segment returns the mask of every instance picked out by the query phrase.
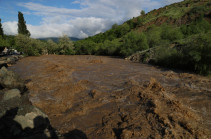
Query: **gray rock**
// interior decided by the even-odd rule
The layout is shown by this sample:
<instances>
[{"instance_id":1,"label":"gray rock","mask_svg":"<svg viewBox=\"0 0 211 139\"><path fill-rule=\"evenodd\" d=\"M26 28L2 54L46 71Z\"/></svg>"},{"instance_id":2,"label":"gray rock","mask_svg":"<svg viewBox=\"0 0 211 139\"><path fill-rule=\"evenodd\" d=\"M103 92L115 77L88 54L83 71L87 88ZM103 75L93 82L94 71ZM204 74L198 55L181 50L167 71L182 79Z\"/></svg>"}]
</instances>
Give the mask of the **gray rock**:
<instances>
[{"instance_id":1,"label":"gray rock","mask_svg":"<svg viewBox=\"0 0 211 139\"><path fill-rule=\"evenodd\" d=\"M20 58L24 58L24 55L18 55L19 60Z\"/></svg>"},{"instance_id":2,"label":"gray rock","mask_svg":"<svg viewBox=\"0 0 211 139\"><path fill-rule=\"evenodd\" d=\"M15 64L17 60L17 58L12 56L7 58L7 63L10 64Z\"/></svg>"},{"instance_id":3,"label":"gray rock","mask_svg":"<svg viewBox=\"0 0 211 139\"><path fill-rule=\"evenodd\" d=\"M26 105L22 106L10 109L5 112L1 112L4 114L1 114L0 119L0 138L19 138L27 139L32 138L30 139L41 138L54 138L51 136L56 136L56 134L52 128L49 121L47 117L42 111L35 107L31 105Z\"/></svg>"},{"instance_id":4,"label":"gray rock","mask_svg":"<svg viewBox=\"0 0 211 139\"><path fill-rule=\"evenodd\" d=\"M14 121L15 121L21 125L22 129L24 129L28 127L28 128L32 128L32 129L36 127L37 128L44 126L44 127L48 126L45 124L48 124L45 118L47 118L47 116L41 111L37 108L33 106L28 106L30 107L24 107L18 111L18 115L15 116ZM24 111L28 111L29 108L30 110L31 111L27 112Z\"/></svg>"},{"instance_id":5,"label":"gray rock","mask_svg":"<svg viewBox=\"0 0 211 139\"><path fill-rule=\"evenodd\" d=\"M21 81L15 73L11 71L9 71L4 67L3 66L0 70L0 85L5 88L12 89L16 88L22 91L24 90L25 86L23 81Z\"/></svg>"},{"instance_id":6,"label":"gray rock","mask_svg":"<svg viewBox=\"0 0 211 139\"><path fill-rule=\"evenodd\" d=\"M6 74L8 70L7 69L6 67L2 67L0 70L0 75L2 75Z\"/></svg>"},{"instance_id":7,"label":"gray rock","mask_svg":"<svg viewBox=\"0 0 211 139\"><path fill-rule=\"evenodd\" d=\"M21 96L21 92L17 89L12 89L10 90L9 90L4 93L3 100L5 101L13 98L18 97L20 98Z\"/></svg>"}]
</instances>

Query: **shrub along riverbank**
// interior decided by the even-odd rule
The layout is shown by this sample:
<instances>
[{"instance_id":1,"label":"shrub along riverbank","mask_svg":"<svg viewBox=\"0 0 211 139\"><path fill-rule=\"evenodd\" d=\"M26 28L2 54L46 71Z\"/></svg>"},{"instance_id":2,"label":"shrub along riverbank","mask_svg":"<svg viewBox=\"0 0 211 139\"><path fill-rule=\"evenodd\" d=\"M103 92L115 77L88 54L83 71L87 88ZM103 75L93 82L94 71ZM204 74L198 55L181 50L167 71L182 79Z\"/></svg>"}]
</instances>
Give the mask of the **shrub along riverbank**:
<instances>
[{"instance_id":1,"label":"shrub along riverbank","mask_svg":"<svg viewBox=\"0 0 211 139\"><path fill-rule=\"evenodd\" d=\"M90 38L84 40L75 42L75 53L80 55L81 54L106 55L127 57L138 51L146 51L143 55L139 61L146 63L147 62L165 67L183 69L189 70L203 75L207 75L211 73L211 37L211 24L206 20L200 17L199 18L187 25L183 25L179 27L173 25L169 25L165 24L158 26L153 25L149 27L143 32L136 31L132 31L128 33L121 38L117 38L113 40L106 40L103 42L95 43L98 41L94 41ZM145 50L153 49L151 48L156 48L153 53L149 53Z\"/></svg>"}]
</instances>

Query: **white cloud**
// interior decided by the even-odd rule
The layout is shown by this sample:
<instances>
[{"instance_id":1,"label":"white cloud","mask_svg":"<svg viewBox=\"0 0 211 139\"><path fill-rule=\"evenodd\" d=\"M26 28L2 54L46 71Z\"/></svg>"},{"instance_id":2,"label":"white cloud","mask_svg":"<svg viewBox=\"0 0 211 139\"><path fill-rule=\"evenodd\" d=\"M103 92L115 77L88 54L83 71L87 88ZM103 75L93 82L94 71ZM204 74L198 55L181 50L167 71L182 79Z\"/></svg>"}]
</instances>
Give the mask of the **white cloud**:
<instances>
[{"instance_id":1,"label":"white cloud","mask_svg":"<svg viewBox=\"0 0 211 139\"><path fill-rule=\"evenodd\" d=\"M13 35L17 34L17 28L18 30L17 23L18 25L17 21L14 21L10 22L6 22L2 23L3 29L5 34Z\"/></svg>"},{"instance_id":2,"label":"white cloud","mask_svg":"<svg viewBox=\"0 0 211 139\"><path fill-rule=\"evenodd\" d=\"M107 25L110 26L110 22L99 18L89 17L91 18L77 18L73 20L68 21L70 22L63 23L57 24L59 23L45 23L39 26L36 26L28 25L28 30L29 28L30 32L34 34L32 37L36 38L49 37L56 37L64 35L72 36L80 38L83 38L94 35L98 33L102 30L106 30L105 29ZM43 33L40 33L41 32Z\"/></svg>"},{"instance_id":3,"label":"white cloud","mask_svg":"<svg viewBox=\"0 0 211 139\"><path fill-rule=\"evenodd\" d=\"M25 3L20 3L17 5L28 9L31 16L38 16L42 17L41 24L36 26L32 25L27 25L29 30L31 33L31 37L35 38L46 37L58 37L65 34L69 36L82 38L102 32L108 29L115 23L121 23L131 18L139 15L142 9L146 8L150 10L161 7L162 3L157 1L151 0L78 0L72 3L80 4L81 9L73 9L61 8L49 6L42 5L38 3L29 2ZM7 34L17 34L17 22L4 22L4 29Z\"/></svg>"}]
</instances>

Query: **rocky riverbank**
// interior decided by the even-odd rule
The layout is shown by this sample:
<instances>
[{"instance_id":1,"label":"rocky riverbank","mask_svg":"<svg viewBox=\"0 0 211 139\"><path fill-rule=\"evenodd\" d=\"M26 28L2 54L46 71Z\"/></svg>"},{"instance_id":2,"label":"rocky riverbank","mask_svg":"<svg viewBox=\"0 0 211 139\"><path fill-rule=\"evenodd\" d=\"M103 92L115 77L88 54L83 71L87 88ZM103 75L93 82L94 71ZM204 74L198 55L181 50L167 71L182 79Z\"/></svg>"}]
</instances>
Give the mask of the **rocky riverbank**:
<instances>
[{"instance_id":1,"label":"rocky riverbank","mask_svg":"<svg viewBox=\"0 0 211 139\"><path fill-rule=\"evenodd\" d=\"M22 138L31 139L35 139L52 138L56 138L56 134L54 130L51 126L47 116L39 109L31 104L28 97L28 91L24 83L24 81L19 78L14 72L10 71L8 71L6 67L10 66L10 64L14 64L18 59L22 58L22 56L7 56L5 57L1 57L0 60L0 68L1 66L0 73L0 116L0 138L3 139Z\"/></svg>"},{"instance_id":2,"label":"rocky riverbank","mask_svg":"<svg viewBox=\"0 0 211 139\"><path fill-rule=\"evenodd\" d=\"M20 59L24 57L23 55L3 55L5 56L0 56L0 68L4 67L2 66L6 67L11 66L13 64L14 64Z\"/></svg>"}]
</instances>

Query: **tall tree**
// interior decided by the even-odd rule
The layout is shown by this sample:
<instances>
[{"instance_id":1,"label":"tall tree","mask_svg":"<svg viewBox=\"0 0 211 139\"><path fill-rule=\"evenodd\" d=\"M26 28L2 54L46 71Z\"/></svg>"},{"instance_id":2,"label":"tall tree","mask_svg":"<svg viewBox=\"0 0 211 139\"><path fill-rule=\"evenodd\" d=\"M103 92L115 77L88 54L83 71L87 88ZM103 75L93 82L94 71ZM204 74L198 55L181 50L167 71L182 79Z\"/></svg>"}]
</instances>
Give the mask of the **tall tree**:
<instances>
[{"instance_id":1,"label":"tall tree","mask_svg":"<svg viewBox=\"0 0 211 139\"><path fill-rule=\"evenodd\" d=\"M25 22L23 14L20 12L18 12L18 34L22 34L28 36L30 36L31 35L29 31L27 30L26 21Z\"/></svg>"},{"instance_id":2,"label":"tall tree","mask_svg":"<svg viewBox=\"0 0 211 139\"><path fill-rule=\"evenodd\" d=\"M1 22L1 18L0 20L0 36L4 37L4 34Z\"/></svg>"}]
</instances>

